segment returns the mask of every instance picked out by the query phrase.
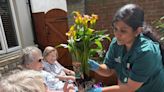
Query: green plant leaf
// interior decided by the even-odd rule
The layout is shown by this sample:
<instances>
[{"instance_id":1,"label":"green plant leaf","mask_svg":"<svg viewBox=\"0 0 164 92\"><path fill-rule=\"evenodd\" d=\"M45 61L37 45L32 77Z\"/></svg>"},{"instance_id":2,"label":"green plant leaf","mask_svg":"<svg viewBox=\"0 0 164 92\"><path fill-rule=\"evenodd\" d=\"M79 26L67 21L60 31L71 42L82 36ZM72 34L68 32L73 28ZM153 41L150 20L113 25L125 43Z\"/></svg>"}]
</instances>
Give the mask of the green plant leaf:
<instances>
[{"instance_id":1,"label":"green plant leaf","mask_svg":"<svg viewBox=\"0 0 164 92\"><path fill-rule=\"evenodd\" d=\"M162 24L159 25L160 28L164 28L164 23Z\"/></svg>"},{"instance_id":2,"label":"green plant leaf","mask_svg":"<svg viewBox=\"0 0 164 92\"><path fill-rule=\"evenodd\" d=\"M95 42L95 44L99 47L97 48L102 49L103 48L100 40L96 39Z\"/></svg>"},{"instance_id":3,"label":"green plant leaf","mask_svg":"<svg viewBox=\"0 0 164 92\"><path fill-rule=\"evenodd\" d=\"M160 20L164 20L164 16L163 15L160 19Z\"/></svg>"},{"instance_id":4,"label":"green plant leaf","mask_svg":"<svg viewBox=\"0 0 164 92\"><path fill-rule=\"evenodd\" d=\"M110 41L111 40L109 36L109 34L106 34L107 30L101 30L97 31L93 28L95 25L98 18L96 14L95 16L94 13L92 16L86 15L82 15L78 12L75 11L73 12L75 21L74 22L73 26L71 26L70 30L67 34L68 38L67 42L69 43L67 44L60 44L59 48L61 46L65 48L68 48L70 53L71 53L72 57L77 61L81 62L81 65L83 73L87 73L88 71L88 59L93 57L97 55L100 55L98 56L103 57L104 49L102 43L103 40L106 39Z\"/></svg>"}]
</instances>

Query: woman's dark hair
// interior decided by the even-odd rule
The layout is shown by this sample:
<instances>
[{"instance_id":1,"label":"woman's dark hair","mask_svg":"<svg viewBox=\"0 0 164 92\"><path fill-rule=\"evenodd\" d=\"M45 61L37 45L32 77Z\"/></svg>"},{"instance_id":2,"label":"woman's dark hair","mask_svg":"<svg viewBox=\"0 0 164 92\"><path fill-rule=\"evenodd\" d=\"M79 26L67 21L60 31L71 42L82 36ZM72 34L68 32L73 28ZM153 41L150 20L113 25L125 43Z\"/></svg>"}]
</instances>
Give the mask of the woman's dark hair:
<instances>
[{"instance_id":1,"label":"woman's dark hair","mask_svg":"<svg viewBox=\"0 0 164 92\"><path fill-rule=\"evenodd\" d=\"M132 27L133 30L135 31L138 27L142 27L144 23L144 13L142 9L137 5L133 4L128 4L124 6L118 10L114 16L112 23L113 28L114 27L114 23L119 21L123 21L125 23L129 26Z\"/></svg>"},{"instance_id":2,"label":"woman's dark hair","mask_svg":"<svg viewBox=\"0 0 164 92\"><path fill-rule=\"evenodd\" d=\"M160 40L161 36L160 36L158 32L157 34L157 30L153 30L151 26L145 25L144 24L143 31L143 35L145 35L145 36L150 38L152 41L157 42L160 44L160 49L163 63L164 66L164 42L163 44Z\"/></svg>"},{"instance_id":3,"label":"woman's dark hair","mask_svg":"<svg viewBox=\"0 0 164 92\"><path fill-rule=\"evenodd\" d=\"M112 21L112 25L114 28L114 23L119 22L117 21L122 21L133 29L133 31L136 31L138 27L143 27L143 35L147 36L149 38L155 42L158 42L160 44L160 48L162 57L163 65L164 63L164 44L160 42L160 35L155 30L153 31L152 27L147 25L144 21L144 12L138 5L134 4L128 4L124 6L118 10L114 16L113 20Z\"/></svg>"}]
</instances>

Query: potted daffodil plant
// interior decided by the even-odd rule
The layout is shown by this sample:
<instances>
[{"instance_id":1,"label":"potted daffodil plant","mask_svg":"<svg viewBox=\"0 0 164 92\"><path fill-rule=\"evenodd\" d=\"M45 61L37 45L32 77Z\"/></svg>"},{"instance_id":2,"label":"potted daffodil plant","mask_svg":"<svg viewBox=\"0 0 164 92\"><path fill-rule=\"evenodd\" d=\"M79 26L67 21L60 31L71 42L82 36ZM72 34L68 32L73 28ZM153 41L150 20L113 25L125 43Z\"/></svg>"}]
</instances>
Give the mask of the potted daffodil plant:
<instances>
[{"instance_id":1,"label":"potted daffodil plant","mask_svg":"<svg viewBox=\"0 0 164 92\"><path fill-rule=\"evenodd\" d=\"M83 15L76 11L73 12L74 16L74 23L70 28L68 32L66 34L68 37L67 44L59 44L65 48L69 48L68 49L72 56L74 62L75 61L80 62L80 69L82 72L82 74L84 74L88 75L89 68L88 64L88 60L89 58L93 58L95 55L99 55L99 57L102 57L103 51L104 51L102 43L103 39L107 39L110 40L109 34L105 34L105 30L97 31L94 28L98 18L98 16L94 14L90 15L92 16L87 15Z\"/></svg>"}]
</instances>

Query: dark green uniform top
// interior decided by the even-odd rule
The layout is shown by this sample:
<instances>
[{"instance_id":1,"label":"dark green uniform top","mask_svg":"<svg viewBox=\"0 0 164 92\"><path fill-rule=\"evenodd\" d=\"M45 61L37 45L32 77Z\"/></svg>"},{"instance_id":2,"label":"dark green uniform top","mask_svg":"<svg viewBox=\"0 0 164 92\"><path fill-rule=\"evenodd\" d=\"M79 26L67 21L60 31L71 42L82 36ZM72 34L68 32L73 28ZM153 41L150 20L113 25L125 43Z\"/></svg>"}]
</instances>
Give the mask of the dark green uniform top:
<instances>
[{"instance_id":1,"label":"dark green uniform top","mask_svg":"<svg viewBox=\"0 0 164 92\"><path fill-rule=\"evenodd\" d=\"M113 38L108 51L105 58L104 63L111 69L115 69L117 73L119 80L123 83L127 83L128 78L129 78L134 81L141 82L143 82L143 85L135 92L164 92L164 70L162 62L162 57L160 53L159 44L153 41L141 34L141 35L137 37L131 49L127 53L125 46L121 45L118 45L116 41L116 38Z\"/></svg>"}]
</instances>

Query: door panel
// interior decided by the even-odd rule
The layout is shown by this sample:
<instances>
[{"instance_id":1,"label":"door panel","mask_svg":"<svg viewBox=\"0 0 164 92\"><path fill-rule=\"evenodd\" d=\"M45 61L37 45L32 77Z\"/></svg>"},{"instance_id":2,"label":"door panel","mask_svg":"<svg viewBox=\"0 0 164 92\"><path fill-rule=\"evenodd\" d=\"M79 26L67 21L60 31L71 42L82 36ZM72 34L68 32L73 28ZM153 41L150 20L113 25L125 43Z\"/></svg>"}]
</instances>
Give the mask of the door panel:
<instances>
[{"instance_id":1,"label":"door panel","mask_svg":"<svg viewBox=\"0 0 164 92\"><path fill-rule=\"evenodd\" d=\"M68 30L67 13L64 11L60 9L53 9L49 11L46 14L42 13L33 13L35 25L35 30L37 37L38 44L41 49L43 50L45 47L50 45L51 46L56 46L62 43L67 43L67 36L65 35ZM72 64L71 55L69 53L67 49L61 48L57 48L59 54L59 58L58 59L61 64L65 66L72 66Z\"/></svg>"},{"instance_id":2,"label":"door panel","mask_svg":"<svg viewBox=\"0 0 164 92\"><path fill-rule=\"evenodd\" d=\"M37 43L39 47L39 48L43 50L48 44L47 39L48 38L47 35L47 30L44 28L46 28L45 23L45 16L44 12L39 12L41 13L33 13L33 17L34 21L35 31Z\"/></svg>"}]
</instances>

